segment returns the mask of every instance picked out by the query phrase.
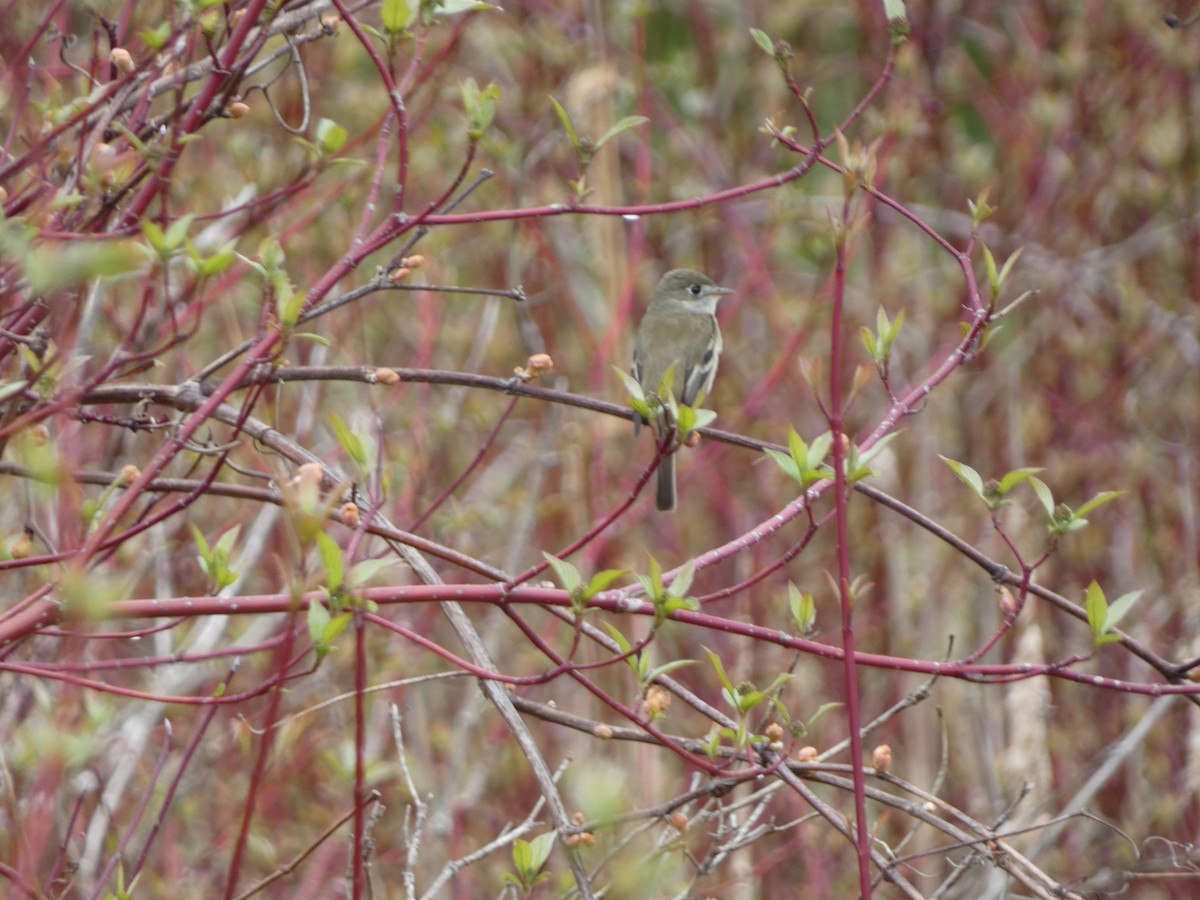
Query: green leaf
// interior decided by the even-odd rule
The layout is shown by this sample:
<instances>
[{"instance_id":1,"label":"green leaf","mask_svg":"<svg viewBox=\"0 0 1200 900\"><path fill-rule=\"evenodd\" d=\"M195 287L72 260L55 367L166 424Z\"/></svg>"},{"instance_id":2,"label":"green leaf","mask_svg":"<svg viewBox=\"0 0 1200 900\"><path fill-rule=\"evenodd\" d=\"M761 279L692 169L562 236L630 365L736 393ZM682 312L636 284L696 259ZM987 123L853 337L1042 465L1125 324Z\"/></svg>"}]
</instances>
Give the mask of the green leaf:
<instances>
[{"instance_id":1,"label":"green leaf","mask_svg":"<svg viewBox=\"0 0 1200 900\"><path fill-rule=\"evenodd\" d=\"M649 578L649 582L653 589L650 593L651 597L656 599L662 597L664 593L661 566L653 555L647 554L649 559L649 565L650 571Z\"/></svg>"},{"instance_id":2,"label":"green leaf","mask_svg":"<svg viewBox=\"0 0 1200 900\"><path fill-rule=\"evenodd\" d=\"M998 284L1002 287L1015 263L1020 257L1023 251L1023 247L1016 250L1002 265L998 277Z\"/></svg>"},{"instance_id":3,"label":"green leaf","mask_svg":"<svg viewBox=\"0 0 1200 900\"><path fill-rule=\"evenodd\" d=\"M441 17L475 11L498 10L502 8L498 5L477 0L443 0L442 4L433 6L432 13L435 17Z\"/></svg>"},{"instance_id":4,"label":"green leaf","mask_svg":"<svg viewBox=\"0 0 1200 900\"><path fill-rule=\"evenodd\" d=\"M522 839L517 839L514 843L512 853L513 863L520 873L526 873L531 870L532 850L530 843Z\"/></svg>"},{"instance_id":5,"label":"green leaf","mask_svg":"<svg viewBox=\"0 0 1200 900\"><path fill-rule=\"evenodd\" d=\"M717 673L718 677L725 689L731 693L735 692L734 686L729 678L719 657L716 653L704 646L704 650Z\"/></svg>"},{"instance_id":6,"label":"green leaf","mask_svg":"<svg viewBox=\"0 0 1200 900\"><path fill-rule=\"evenodd\" d=\"M1039 479L1031 476L1028 480L1044 509L1048 518L1053 519L1055 506L1053 497L1047 485Z\"/></svg>"},{"instance_id":7,"label":"green leaf","mask_svg":"<svg viewBox=\"0 0 1200 900\"><path fill-rule=\"evenodd\" d=\"M319 531L316 535L316 542L321 561L327 576L327 585L330 591L336 593L341 589L344 583L344 557L342 549L325 531Z\"/></svg>"},{"instance_id":8,"label":"green leaf","mask_svg":"<svg viewBox=\"0 0 1200 900\"><path fill-rule=\"evenodd\" d=\"M805 461L809 471L816 470L829 453L833 439L831 432L827 431L816 437L809 446Z\"/></svg>"},{"instance_id":9,"label":"green leaf","mask_svg":"<svg viewBox=\"0 0 1200 900\"><path fill-rule=\"evenodd\" d=\"M861 339L869 357L878 365L882 359L882 355L877 349L875 334L865 326L861 326L860 331Z\"/></svg>"},{"instance_id":10,"label":"green leaf","mask_svg":"<svg viewBox=\"0 0 1200 900\"><path fill-rule=\"evenodd\" d=\"M323 335L315 333L303 332L296 332L292 334L293 341L305 341L315 343L325 347L332 346L332 341ZM293 323L298 319L298 308L296 311L296 317L291 318L289 322ZM303 298L301 295L296 295L302 302Z\"/></svg>"},{"instance_id":11,"label":"green leaf","mask_svg":"<svg viewBox=\"0 0 1200 900\"><path fill-rule=\"evenodd\" d=\"M380 572L396 564L398 560L389 557L383 558L363 560L352 567L348 578L348 586L352 589L356 589L366 584Z\"/></svg>"},{"instance_id":12,"label":"green leaf","mask_svg":"<svg viewBox=\"0 0 1200 900\"><path fill-rule=\"evenodd\" d=\"M609 128L599 140L595 144L596 151L608 141L623 132L639 126L644 123L650 121L646 116L627 116L622 119Z\"/></svg>"},{"instance_id":13,"label":"green leaf","mask_svg":"<svg viewBox=\"0 0 1200 900\"><path fill-rule=\"evenodd\" d=\"M649 670L646 674L644 680L646 684L652 683L660 677L678 669L695 664L697 660L689 659L682 659L666 663Z\"/></svg>"},{"instance_id":14,"label":"green leaf","mask_svg":"<svg viewBox=\"0 0 1200 900\"><path fill-rule=\"evenodd\" d=\"M645 395L641 384L630 374L613 365L614 370L622 380L629 396L634 399L644 401Z\"/></svg>"},{"instance_id":15,"label":"green leaf","mask_svg":"<svg viewBox=\"0 0 1200 900\"><path fill-rule=\"evenodd\" d=\"M468 136L473 140L479 140L490 125L494 116L495 106L500 96L500 88L492 82L481 91L473 78L469 78L460 86L464 105L468 118Z\"/></svg>"},{"instance_id":16,"label":"green leaf","mask_svg":"<svg viewBox=\"0 0 1200 900\"><path fill-rule=\"evenodd\" d=\"M694 577L695 561L690 559L685 565L681 567L676 577L670 587L670 593L675 597L682 598L686 597L691 586Z\"/></svg>"},{"instance_id":17,"label":"green leaf","mask_svg":"<svg viewBox=\"0 0 1200 900\"><path fill-rule=\"evenodd\" d=\"M324 604L318 601L314 601L309 604L307 615L307 622L310 639L316 644L324 644L323 635L327 626L331 620L331 616Z\"/></svg>"},{"instance_id":18,"label":"green leaf","mask_svg":"<svg viewBox=\"0 0 1200 900\"><path fill-rule=\"evenodd\" d=\"M990 250L986 245L981 243L989 285L993 295L998 292L998 272L994 258Z\"/></svg>"},{"instance_id":19,"label":"green leaf","mask_svg":"<svg viewBox=\"0 0 1200 900\"><path fill-rule=\"evenodd\" d=\"M764 448L764 452L791 478L798 482L802 482L802 475L799 467L791 456L780 451L769 448Z\"/></svg>"},{"instance_id":20,"label":"green leaf","mask_svg":"<svg viewBox=\"0 0 1200 900\"><path fill-rule=\"evenodd\" d=\"M340 615L332 619L325 624L321 631L320 636L321 643L325 645L331 645L336 639L346 628L352 620L352 614L347 612Z\"/></svg>"},{"instance_id":21,"label":"green leaf","mask_svg":"<svg viewBox=\"0 0 1200 900\"><path fill-rule=\"evenodd\" d=\"M795 430L793 427L789 426L788 433L788 445L792 458L803 468L807 459L808 448L806 443Z\"/></svg>"},{"instance_id":22,"label":"green leaf","mask_svg":"<svg viewBox=\"0 0 1200 900\"><path fill-rule=\"evenodd\" d=\"M661 611L664 616L668 616L678 611L685 610L696 612L700 609L699 603L694 598L688 597L681 597L669 594L662 604Z\"/></svg>"},{"instance_id":23,"label":"green leaf","mask_svg":"<svg viewBox=\"0 0 1200 900\"><path fill-rule=\"evenodd\" d=\"M823 716L828 712L842 706L841 702L828 702L821 705L816 712L806 723L806 727L810 728Z\"/></svg>"},{"instance_id":24,"label":"green leaf","mask_svg":"<svg viewBox=\"0 0 1200 900\"><path fill-rule=\"evenodd\" d=\"M267 237L259 244L258 255L259 261L268 273L282 269L286 259L284 251L278 240L273 237Z\"/></svg>"},{"instance_id":25,"label":"green leaf","mask_svg":"<svg viewBox=\"0 0 1200 900\"><path fill-rule=\"evenodd\" d=\"M684 433L684 436L692 431L703 429L708 427L718 417L715 411L707 409L692 409L694 420L692 426L689 431Z\"/></svg>"},{"instance_id":26,"label":"green leaf","mask_svg":"<svg viewBox=\"0 0 1200 900\"><path fill-rule=\"evenodd\" d=\"M168 228L164 237L164 244L167 251L172 252L179 249L183 245L195 216L194 214L186 214L173 221Z\"/></svg>"},{"instance_id":27,"label":"green leaf","mask_svg":"<svg viewBox=\"0 0 1200 900\"><path fill-rule=\"evenodd\" d=\"M1029 479L1045 469L1038 467L1026 467L1010 471L1003 476L999 483L998 492L1000 496L1007 494L1010 490L1018 484Z\"/></svg>"},{"instance_id":28,"label":"green leaf","mask_svg":"<svg viewBox=\"0 0 1200 900\"><path fill-rule=\"evenodd\" d=\"M756 28L751 28L749 31L756 44L769 56L773 58L775 54L774 46L772 41L766 33Z\"/></svg>"},{"instance_id":29,"label":"green leaf","mask_svg":"<svg viewBox=\"0 0 1200 900\"><path fill-rule=\"evenodd\" d=\"M1122 595L1108 607L1106 619L1106 630L1110 631L1116 628L1118 624L1144 592L1143 590L1137 590Z\"/></svg>"},{"instance_id":30,"label":"green leaf","mask_svg":"<svg viewBox=\"0 0 1200 900\"><path fill-rule=\"evenodd\" d=\"M984 495L983 483L982 479L976 470L969 466L946 457L939 454L939 458L943 460L962 481L974 490L976 494L982 498Z\"/></svg>"},{"instance_id":31,"label":"green leaf","mask_svg":"<svg viewBox=\"0 0 1200 900\"><path fill-rule=\"evenodd\" d=\"M609 622L603 622L604 627L608 630L609 634L618 645L621 655L629 654L632 648L631 644L619 630Z\"/></svg>"},{"instance_id":32,"label":"green leaf","mask_svg":"<svg viewBox=\"0 0 1200 900\"><path fill-rule=\"evenodd\" d=\"M144 29L137 34L138 38L148 47L156 51L161 50L166 44L171 32L171 26L170 22L164 22L154 29L148 28Z\"/></svg>"},{"instance_id":33,"label":"green leaf","mask_svg":"<svg viewBox=\"0 0 1200 900\"><path fill-rule=\"evenodd\" d=\"M359 437L352 432L344 420L335 412L330 412L329 418L337 439L345 452L361 467L366 464L366 455L363 443Z\"/></svg>"},{"instance_id":34,"label":"green leaf","mask_svg":"<svg viewBox=\"0 0 1200 900\"><path fill-rule=\"evenodd\" d=\"M240 534L240 524L236 524L225 532L218 540L216 546L216 551L228 555L233 549Z\"/></svg>"},{"instance_id":35,"label":"green leaf","mask_svg":"<svg viewBox=\"0 0 1200 900\"><path fill-rule=\"evenodd\" d=\"M1085 515L1092 510L1115 499L1125 493L1124 491L1105 491L1098 494L1083 504L1076 512L1076 516L1081 517Z\"/></svg>"},{"instance_id":36,"label":"green leaf","mask_svg":"<svg viewBox=\"0 0 1200 900\"><path fill-rule=\"evenodd\" d=\"M279 271L276 278L277 303L281 323L288 328L293 328L298 321L304 302L304 295L295 291L288 279Z\"/></svg>"},{"instance_id":37,"label":"green leaf","mask_svg":"<svg viewBox=\"0 0 1200 900\"><path fill-rule=\"evenodd\" d=\"M577 151L582 151L583 147L578 137L567 113L560 103L552 96L548 96L566 132L571 143Z\"/></svg>"},{"instance_id":38,"label":"green leaf","mask_svg":"<svg viewBox=\"0 0 1200 900\"><path fill-rule=\"evenodd\" d=\"M609 569L598 572L593 575L584 591L584 596L589 599L602 592L608 588L612 583L626 574L626 572L622 570Z\"/></svg>"},{"instance_id":39,"label":"green leaf","mask_svg":"<svg viewBox=\"0 0 1200 900\"><path fill-rule=\"evenodd\" d=\"M530 861L533 871L539 871L547 861L554 847L556 839L556 833L551 831L541 834L532 841L530 845L531 850Z\"/></svg>"},{"instance_id":40,"label":"green leaf","mask_svg":"<svg viewBox=\"0 0 1200 900\"><path fill-rule=\"evenodd\" d=\"M801 592L794 583L788 582L789 607L800 634L806 634L811 631L815 622L815 604L811 592Z\"/></svg>"},{"instance_id":41,"label":"green leaf","mask_svg":"<svg viewBox=\"0 0 1200 900\"><path fill-rule=\"evenodd\" d=\"M141 230L143 235L154 250L158 256L165 258L166 254L166 240L164 231L157 223L150 219L146 218L141 220Z\"/></svg>"},{"instance_id":42,"label":"green leaf","mask_svg":"<svg viewBox=\"0 0 1200 900\"><path fill-rule=\"evenodd\" d=\"M1089 585L1086 592L1085 605L1086 616L1095 642L1106 632L1108 605L1104 593L1094 579Z\"/></svg>"},{"instance_id":43,"label":"green leaf","mask_svg":"<svg viewBox=\"0 0 1200 900\"><path fill-rule=\"evenodd\" d=\"M560 584L570 593L574 594L582 585L582 577L577 567L570 563L559 559L543 551L543 556L553 569Z\"/></svg>"},{"instance_id":44,"label":"green leaf","mask_svg":"<svg viewBox=\"0 0 1200 900\"><path fill-rule=\"evenodd\" d=\"M418 7L409 5L408 0L383 0L381 8L381 22L385 30L391 34L397 34L407 29L415 19Z\"/></svg>"},{"instance_id":45,"label":"green leaf","mask_svg":"<svg viewBox=\"0 0 1200 900\"><path fill-rule=\"evenodd\" d=\"M894 431L881 438L867 450L862 452L859 456L859 461L860 465L865 467L881 453L886 447L889 444L898 437L901 432Z\"/></svg>"},{"instance_id":46,"label":"green leaf","mask_svg":"<svg viewBox=\"0 0 1200 900\"><path fill-rule=\"evenodd\" d=\"M197 546L199 556L203 559L211 555L211 550L205 538L202 533L194 523L189 523L192 531L194 541Z\"/></svg>"},{"instance_id":47,"label":"green leaf","mask_svg":"<svg viewBox=\"0 0 1200 900\"><path fill-rule=\"evenodd\" d=\"M335 121L327 118L322 118L317 122L315 133L316 143L324 155L333 155L342 149L348 139L348 132L346 128Z\"/></svg>"}]
</instances>

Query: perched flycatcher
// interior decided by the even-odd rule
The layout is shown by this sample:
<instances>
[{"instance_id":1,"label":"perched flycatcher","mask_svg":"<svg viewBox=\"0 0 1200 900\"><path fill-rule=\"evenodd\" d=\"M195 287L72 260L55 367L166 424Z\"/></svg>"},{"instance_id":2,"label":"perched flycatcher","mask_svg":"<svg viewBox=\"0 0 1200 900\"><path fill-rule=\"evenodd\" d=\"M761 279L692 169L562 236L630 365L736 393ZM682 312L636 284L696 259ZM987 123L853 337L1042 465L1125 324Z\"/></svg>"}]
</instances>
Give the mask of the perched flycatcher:
<instances>
[{"instance_id":1,"label":"perched flycatcher","mask_svg":"<svg viewBox=\"0 0 1200 900\"><path fill-rule=\"evenodd\" d=\"M717 285L708 277L693 270L677 269L667 272L661 279L636 333L632 374L648 396L656 394L669 368L674 364L672 392L678 401L688 406L697 405L699 395L708 393L713 383L722 346L722 340L715 314L719 299L733 291ZM656 506L660 510L673 510L676 504L674 454L664 457L657 472ZM664 428L673 425L664 418ZM635 419L635 430L642 422Z\"/></svg>"}]
</instances>

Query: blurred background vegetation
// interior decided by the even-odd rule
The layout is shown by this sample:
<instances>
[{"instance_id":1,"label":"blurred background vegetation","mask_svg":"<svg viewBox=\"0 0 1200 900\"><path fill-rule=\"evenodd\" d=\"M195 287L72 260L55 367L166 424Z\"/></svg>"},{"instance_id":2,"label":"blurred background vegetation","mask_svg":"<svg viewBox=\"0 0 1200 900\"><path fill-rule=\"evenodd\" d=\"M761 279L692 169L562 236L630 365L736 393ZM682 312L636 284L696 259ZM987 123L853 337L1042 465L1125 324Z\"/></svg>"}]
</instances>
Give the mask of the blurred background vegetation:
<instances>
[{"instance_id":1,"label":"blurred background vegetation","mask_svg":"<svg viewBox=\"0 0 1200 900\"><path fill-rule=\"evenodd\" d=\"M937 457L964 461L988 478L1028 465L1072 507L1106 489L1126 492L1059 543L1034 580L1079 603L1093 578L1110 596L1145 591L1121 628L1165 660L1198 656L1200 403L1200 30L1168 29L1162 15L1189 16L1188 4L914 0L892 79L850 132L877 150L876 186L960 249L972 236L968 201L984 194L997 210L978 235L1000 260L1023 248L1000 304L1036 292L996 327L985 352L953 373L876 461L874 483L1009 567L1016 565L983 506ZM491 169L456 215L569 204L581 166L548 97L561 102L579 134L597 138L626 115L649 119L603 145L586 171L587 204L614 208L698 198L784 172L802 161L763 133L764 119L811 136L803 110L749 28L791 45L791 70L826 138L878 79L890 47L882 4L695 0L648 3L529 0L494 10L439 15L396 44L394 66L407 83L407 216L419 215L452 185L468 149L461 83L499 86L495 115L464 183ZM405 283L524 290L528 301L425 291L379 291L302 327L325 340L289 343L287 365L410 367L508 377L535 352L555 360L545 386L621 403L633 329L659 274L675 266L698 267L737 291L720 310L726 349L709 407L724 430L783 444L789 424L808 439L828 428L800 363L829 358L834 256L830 217L842 208L841 176L822 168L778 188L666 215L542 215L433 226L412 250L426 259ZM393 205L398 148L386 90L361 44L327 4L309 4L328 18L329 33L296 45L304 73L284 54L240 85L245 116L208 120L183 151L155 221L197 216L188 233L208 253L232 239L243 258L212 278L138 271L93 293L80 283L47 292L45 329L80 372L96 371L125 338L148 291L157 297L137 323L139 349L187 335L132 378L175 385L263 329L264 285L247 263L274 237L295 291L309 291ZM1034 827L1081 806L1096 816L1033 829L1013 842L1068 887L1187 897L1195 882L1155 876L1190 871L1200 816L1200 723L1191 703L1052 679L987 685L949 679L870 737L892 746L894 772L992 824L1031 786L1006 823ZM152 784L162 741L137 744L121 727L149 703L9 670L0 722L10 772L0 856L53 896L85 896ZM566 546L624 500L653 454L622 419L523 397L478 466L418 532L513 575ZM515 743L467 677L371 694L365 749L387 810L374 828L376 896L402 897L404 802L384 699L401 704L416 785L434 807L417 883L526 816L537 792ZM0 123L6 169L70 117L71 104L114 79L104 21L141 72L174 55L201 61L240 4L97 1L4 5ZM252 413L318 456L351 470L328 413L379 439L382 513L406 529L469 467L511 402L503 393L434 383L371 387L333 379L283 387L262 397ZM962 657L1002 625L1004 614L988 574L911 522L856 495L850 505L851 567L874 585L854 610L859 650L927 661ZM857 334L880 310L906 317L890 366L897 394L926 377L959 343L968 297L958 262L902 216L860 193L847 273L846 344L855 364L868 363ZM645 495L574 559L581 569L647 571L647 551L671 568L756 528L797 496L794 484L757 452L708 440L680 458L680 511L664 517ZM223 883L256 748L261 700L221 713L195 754L134 896L209 896ZM283 723L256 808L243 887L293 858L350 802L354 708L345 700ZM288 529L247 501L208 496L98 560L92 576L126 598L204 594L190 524L213 542L230 524L263 525L260 551L237 562L240 594L280 592L313 564ZM147 162L123 137L70 128L34 163L4 173L6 216L43 245L122 231L120 185ZM589 820L650 807L686 790L694 773L659 747L601 740L530 719L530 728L552 766L570 755L563 796ZM736 683L793 674L780 699L797 720L844 698L840 664L733 635L669 624L653 641L654 660L703 659L674 676L716 706L721 690L701 647L715 651ZM765 836L692 885L696 896L853 896L853 847L820 821ZM787 631L787 582L815 594L817 639L840 647L834 532L826 528L786 567L705 611ZM208 628L221 648L268 639L279 624L206 617L138 643L73 636L31 638L8 650L5 661L112 660L191 647ZM80 421L69 402L43 422L63 471L146 465L163 435ZM599 828L589 867L610 850L609 897L676 896L695 874L679 847L616 846L625 831ZM1091 653L1088 628L1034 598L984 662L1050 663ZM14 475L1 521L11 557L33 519L68 551L86 532L75 520L103 487L37 491ZM698 573L692 592L700 596L749 578L801 540L800 520ZM447 662L385 631L367 632L370 685L446 670ZM315 673L289 685L288 716L351 690L354 658L347 634ZM497 611L470 609L503 673L536 676L548 663ZM346 840L325 841L271 896L333 896L346 869ZM1000 520L1028 560L1051 543L1034 492L1018 490ZM865 722L926 680L883 665L860 670ZM1074 666L1129 682L1162 683L1163 675L1117 645ZM516 692L601 721L614 712L562 678ZM380 613L458 652L436 606L395 605ZM459 875L459 896L495 895L512 861L503 851ZM891 405L876 378L853 401L846 428L863 438ZM11 230L5 244L4 327L30 300ZM964 850L919 858L905 875L932 893ZM638 687L624 664L590 673L605 691L633 706ZM824 750L846 737L845 713L826 713L800 742ZM78 878L49 879L56 858L83 859L89 826L107 837ZM670 733L703 738L709 720L677 703L660 725ZM132 746L139 761L105 825L101 796ZM333 294L362 285L401 248L394 242L362 261ZM11 605L51 576L15 565L4 571ZM280 477L290 470L248 441L232 461ZM895 844L913 823L869 805L877 838ZM174 761L205 710L173 705ZM527 619L564 653L573 628L533 609ZM768 815L780 826L811 812L799 797L780 791ZM319 119L344 127L348 140L333 153L312 150ZM112 118L167 116L196 85ZM105 680L165 695L153 668ZM699 823L678 840L697 858L713 839ZM1005 896L981 874L952 896ZM358 21L380 28L379 3L353 4ZM255 654L247 683L274 671L270 654ZM448 583L486 580L438 561ZM8 354L4 381L22 379L22 358ZM920 832L907 852L939 846L938 836ZM648 626L604 613L629 637ZM183 477L197 459L182 454L167 473ZM171 40L156 54L150 32L165 25ZM852 817L848 794L821 795ZM199 668L219 680L229 662Z\"/></svg>"}]
</instances>

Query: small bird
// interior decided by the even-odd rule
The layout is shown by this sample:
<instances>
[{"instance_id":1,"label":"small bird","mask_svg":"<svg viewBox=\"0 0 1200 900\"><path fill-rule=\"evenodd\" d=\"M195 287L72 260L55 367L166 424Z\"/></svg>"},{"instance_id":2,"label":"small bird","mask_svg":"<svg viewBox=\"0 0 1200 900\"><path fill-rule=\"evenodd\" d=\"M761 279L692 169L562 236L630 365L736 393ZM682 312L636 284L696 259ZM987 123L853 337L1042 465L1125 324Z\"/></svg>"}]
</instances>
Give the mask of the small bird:
<instances>
[{"instance_id":1,"label":"small bird","mask_svg":"<svg viewBox=\"0 0 1200 900\"><path fill-rule=\"evenodd\" d=\"M674 364L672 392L678 401L688 406L695 406L700 396L708 393L713 383L722 346L722 338L715 314L720 297L733 293L731 289L719 286L703 273L687 269L675 269L666 273L658 284L635 337L632 374L648 396L656 394L668 370ZM663 511L674 510L676 503L674 454L662 458L657 474L656 508ZM642 423L639 417L635 422L635 432ZM664 428L673 423L664 422Z\"/></svg>"}]
</instances>

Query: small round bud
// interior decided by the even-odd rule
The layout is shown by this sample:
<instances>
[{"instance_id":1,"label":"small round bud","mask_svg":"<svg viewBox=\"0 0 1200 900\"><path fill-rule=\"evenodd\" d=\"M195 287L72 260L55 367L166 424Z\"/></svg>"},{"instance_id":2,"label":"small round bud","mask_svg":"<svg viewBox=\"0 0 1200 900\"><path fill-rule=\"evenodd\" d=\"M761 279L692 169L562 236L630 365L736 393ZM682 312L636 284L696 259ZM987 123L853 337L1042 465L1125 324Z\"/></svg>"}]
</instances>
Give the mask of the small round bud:
<instances>
[{"instance_id":1,"label":"small round bud","mask_svg":"<svg viewBox=\"0 0 1200 900\"><path fill-rule=\"evenodd\" d=\"M672 698L667 690L657 685L653 685L647 690L643 705L646 711L651 717L662 717L670 707Z\"/></svg>"},{"instance_id":2,"label":"small round bud","mask_svg":"<svg viewBox=\"0 0 1200 900\"><path fill-rule=\"evenodd\" d=\"M687 830L690 824L689 817L681 811L677 811L671 815L669 820L671 825L678 831L683 832Z\"/></svg>"},{"instance_id":3,"label":"small round bud","mask_svg":"<svg viewBox=\"0 0 1200 900\"><path fill-rule=\"evenodd\" d=\"M1006 616L1014 614L1018 608L1016 600L1010 589L1004 585L998 588L1000 610Z\"/></svg>"},{"instance_id":4,"label":"small round bud","mask_svg":"<svg viewBox=\"0 0 1200 900\"><path fill-rule=\"evenodd\" d=\"M587 819L581 811L576 811L571 815L571 820L574 824L579 825L583 823Z\"/></svg>"},{"instance_id":5,"label":"small round bud","mask_svg":"<svg viewBox=\"0 0 1200 900\"><path fill-rule=\"evenodd\" d=\"M386 277L390 283L397 284L405 280L411 273L411 267L402 266L391 270Z\"/></svg>"},{"instance_id":6,"label":"small round bud","mask_svg":"<svg viewBox=\"0 0 1200 900\"><path fill-rule=\"evenodd\" d=\"M813 746L805 746L798 751L796 758L799 762L805 763L816 762L819 756L818 750Z\"/></svg>"},{"instance_id":7,"label":"small round bud","mask_svg":"<svg viewBox=\"0 0 1200 900\"><path fill-rule=\"evenodd\" d=\"M398 373L392 369L382 367L377 369L374 374L377 383L387 385L392 385L397 383L401 380Z\"/></svg>"},{"instance_id":8,"label":"small round bud","mask_svg":"<svg viewBox=\"0 0 1200 900\"><path fill-rule=\"evenodd\" d=\"M882 773L886 773L890 768L892 761L892 752L890 745L884 744L876 746L873 752L873 765L877 772Z\"/></svg>"},{"instance_id":9,"label":"small round bud","mask_svg":"<svg viewBox=\"0 0 1200 900\"><path fill-rule=\"evenodd\" d=\"M136 65L129 51L122 47L115 47L110 52L110 61L122 74L129 74L135 70Z\"/></svg>"},{"instance_id":10,"label":"small round bud","mask_svg":"<svg viewBox=\"0 0 1200 900\"><path fill-rule=\"evenodd\" d=\"M323 470L319 463L305 463L298 468L296 477L302 482L306 482L319 485L323 478Z\"/></svg>"},{"instance_id":11,"label":"small round bud","mask_svg":"<svg viewBox=\"0 0 1200 900\"><path fill-rule=\"evenodd\" d=\"M24 559L29 558L32 554L32 541L28 533L23 533L12 545L8 551L12 559Z\"/></svg>"},{"instance_id":12,"label":"small round bud","mask_svg":"<svg viewBox=\"0 0 1200 900\"><path fill-rule=\"evenodd\" d=\"M593 735L598 738L604 740L610 740L613 736L613 731L611 727L606 725L601 724L593 727Z\"/></svg>"},{"instance_id":13,"label":"small round bud","mask_svg":"<svg viewBox=\"0 0 1200 900\"><path fill-rule=\"evenodd\" d=\"M236 119L242 118L249 114L251 108L244 102L240 101L236 101L229 104L226 109L230 117Z\"/></svg>"},{"instance_id":14,"label":"small round bud","mask_svg":"<svg viewBox=\"0 0 1200 900\"><path fill-rule=\"evenodd\" d=\"M422 267L426 263L426 258L420 254L402 258L399 265L414 270Z\"/></svg>"},{"instance_id":15,"label":"small round bud","mask_svg":"<svg viewBox=\"0 0 1200 900\"><path fill-rule=\"evenodd\" d=\"M141 474L140 470L136 465L128 464L122 468L119 478L119 483L126 486L135 481Z\"/></svg>"},{"instance_id":16,"label":"small round bud","mask_svg":"<svg viewBox=\"0 0 1200 900\"><path fill-rule=\"evenodd\" d=\"M766 737L773 743L781 741L784 734L784 730L780 724L776 722L772 722L767 727L765 731Z\"/></svg>"},{"instance_id":17,"label":"small round bud","mask_svg":"<svg viewBox=\"0 0 1200 900\"><path fill-rule=\"evenodd\" d=\"M360 521L360 511L358 505L353 502L346 502L341 508L341 517L344 524L352 528L357 527Z\"/></svg>"}]
</instances>

